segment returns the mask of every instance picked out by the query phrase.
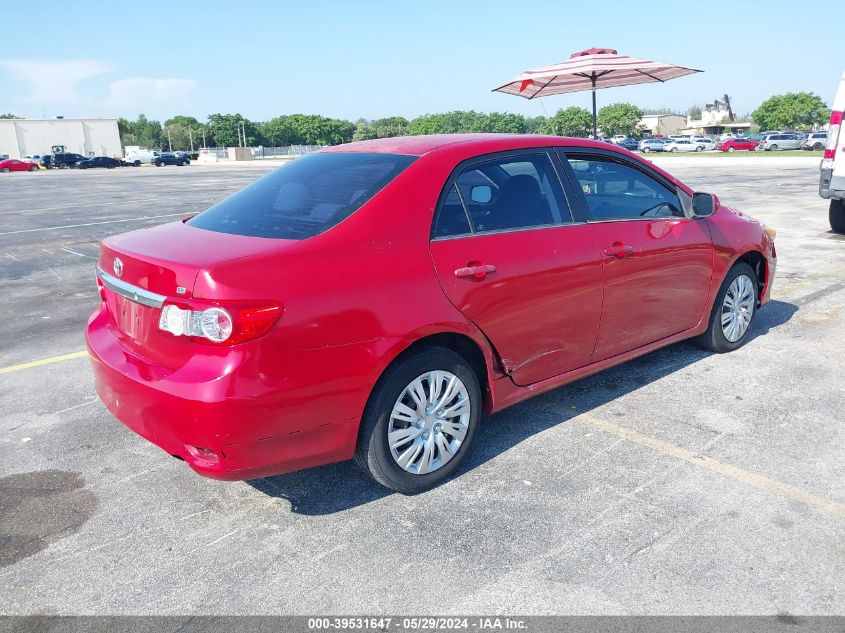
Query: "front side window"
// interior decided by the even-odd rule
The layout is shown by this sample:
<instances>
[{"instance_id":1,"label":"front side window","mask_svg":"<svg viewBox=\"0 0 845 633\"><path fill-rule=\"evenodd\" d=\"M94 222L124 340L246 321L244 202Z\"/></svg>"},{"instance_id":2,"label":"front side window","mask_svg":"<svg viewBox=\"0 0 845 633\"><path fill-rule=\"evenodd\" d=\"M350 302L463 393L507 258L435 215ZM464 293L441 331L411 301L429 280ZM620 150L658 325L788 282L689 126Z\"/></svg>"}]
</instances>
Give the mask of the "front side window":
<instances>
[{"instance_id":1,"label":"front side window","mask_svg":"<svg viewBox=\"0 0 845 633\"><path fill-rule=\"evenodd\" d=\"M437 238L464 234L523 229L572 222L572 217L561 190L556 173L547 154L511 156L473 164L463 169L451 185L439 207L432 236Z\"/></svg>"},{"instance_id":2,"label":"front side window","mask_svg":"<svg viewBox=\"0 0 845 633\"><path fill-rule=\"evenodd\" d=\"M190 220L188 224L203 229L240 235L284 239L304 239L326 231L348 217L375 195L414 161L416 157L396 154L344 153L314 153L299 158L267 175Z\"/></svg>"},{"instance_id":3,"label":"front side window","mask_svg":"<svg viewBox=\"0 0 845 633\"><path fill-rule=\"evenodd\" d=\"M609 158L594 156L569 156L568 161L584 194L592 220L624 220L660 217L686 217L678 197L674 191L656 179L636 168Z\"/></svg>"}]
</instances>

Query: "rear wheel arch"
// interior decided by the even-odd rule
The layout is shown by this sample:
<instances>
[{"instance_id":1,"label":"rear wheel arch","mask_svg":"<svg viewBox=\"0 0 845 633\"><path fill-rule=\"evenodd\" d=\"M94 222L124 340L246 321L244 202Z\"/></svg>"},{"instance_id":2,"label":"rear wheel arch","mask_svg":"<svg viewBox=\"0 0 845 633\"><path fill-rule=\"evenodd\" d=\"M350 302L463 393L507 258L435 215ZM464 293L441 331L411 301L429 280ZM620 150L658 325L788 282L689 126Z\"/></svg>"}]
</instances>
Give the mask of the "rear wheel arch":
<instances>
[{"instance_id":1,"label":"rear wheel arch","mask_svg":"<svg viewBox=\"0 0 845 633\"><path fill-rule=\"evenodd\" d=\"M489 362L496 362L493 350L488 345L488 354L486 354L480 343L466 334L454 331L443 331L422 336L412 341L399 351L379 373L378 378L374 381L365 405L364 412L369 407L374 395L386 376L395 365L413 356L435 347L439 347L451 350L465 359L475 373L481 388L484 411L490 411L492 404L492 392L489 379L494 372Z\"/></svg>"}]
</instances>

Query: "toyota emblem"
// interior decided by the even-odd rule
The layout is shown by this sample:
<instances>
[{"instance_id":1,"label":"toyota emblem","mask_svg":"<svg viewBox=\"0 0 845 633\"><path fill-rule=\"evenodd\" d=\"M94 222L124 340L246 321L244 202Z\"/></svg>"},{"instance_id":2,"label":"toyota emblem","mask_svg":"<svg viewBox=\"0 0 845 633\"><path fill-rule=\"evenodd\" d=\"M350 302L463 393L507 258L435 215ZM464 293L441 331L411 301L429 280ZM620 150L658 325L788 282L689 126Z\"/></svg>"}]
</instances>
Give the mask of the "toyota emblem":
<instances>
[{"instance_id":1,"label":"toyota emblem","mask_svg":"<svg viewBox=\"0 0 845 633\"><path fill-rule=\"evenodd\" d=\"M115 258L113 264L113 268L114 272L117 277L121 277L123 273L124 267L122 260L119 258Z\"/></svg>"}]
</instances>

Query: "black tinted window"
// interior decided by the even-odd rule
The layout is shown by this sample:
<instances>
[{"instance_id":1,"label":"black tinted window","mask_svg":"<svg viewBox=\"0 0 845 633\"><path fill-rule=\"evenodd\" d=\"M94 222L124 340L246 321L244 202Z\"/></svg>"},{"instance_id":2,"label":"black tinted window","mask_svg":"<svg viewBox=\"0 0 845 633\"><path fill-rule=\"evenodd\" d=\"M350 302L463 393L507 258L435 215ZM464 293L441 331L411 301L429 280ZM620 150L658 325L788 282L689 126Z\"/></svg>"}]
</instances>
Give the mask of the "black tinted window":
<instances>
[{"instance_id":1,"label":"black tinted window","mask_svg":"<svg viewBox=\"0 0 845 633\"><path fill-rule=\"evenodd\" d=\"M656 179L631 166L608 159L593 156L585 157L569 156L569 162L586 198L591 218L597 220L630 219L656 217L686 217L676 194L670 189Z\"/></svg>"},{"instance_id":2,"label":"black tinted window","mask_svg":"<svg viewBox=\"0 0 845 633\"><path fill-rule=\"evenodd\" d=\"M452 184L442 201L439 210L432 235L433 238L467 234L472 232L469 223L463 204L455 184Z\"/></svg>"},{"instance_id":3,"label":"black tinted window","mask_svg":"<svg viewBox=\"0 0 845 633\"><path fill-rule=\"evenodd\" d=\"M458 176L441 204L432 237L464 234L468 232L466 216L471 217L473 232L483 232L518 229L571 222L571 215L563 196L555 172L547 154L513 156L477 163L465 168ZM459 211L463 212L465 219L461 220Z\"/></svg>"},{"instance_id":4,"label":"black tinted window","mask_svg":"<svg viewBox=\"0 0 845 633\"><path fill-rule=\"evenodd\" d=\"M411 163L416 157L394 154L318 153L302 157L276 170L190 220L189 225L220 232L251 236L290 239L302 239L316 235L338 224L369 200Z\"/></svg>"}]
</instances>

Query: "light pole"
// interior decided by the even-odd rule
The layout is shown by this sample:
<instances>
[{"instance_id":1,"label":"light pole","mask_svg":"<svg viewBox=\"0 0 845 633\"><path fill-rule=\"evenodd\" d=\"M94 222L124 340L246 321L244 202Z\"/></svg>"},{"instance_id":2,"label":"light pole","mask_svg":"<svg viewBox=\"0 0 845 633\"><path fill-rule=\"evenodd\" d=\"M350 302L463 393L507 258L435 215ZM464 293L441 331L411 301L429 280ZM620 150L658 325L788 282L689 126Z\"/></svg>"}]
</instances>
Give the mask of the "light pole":
<instances>
[{"instance_id":1,"label":"light pole","mask_svg":"<svg viewBox=\"0 0 845 633\"><path fill-rule=\"evenodd\" d=\"M170 129L168 126L166 129L167 130L168 142L169 151L172 152L172 143Z\"/></svg>"}]
</instances>

